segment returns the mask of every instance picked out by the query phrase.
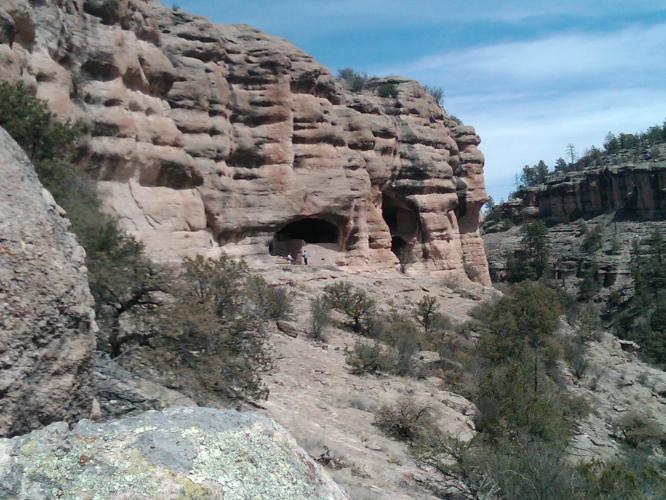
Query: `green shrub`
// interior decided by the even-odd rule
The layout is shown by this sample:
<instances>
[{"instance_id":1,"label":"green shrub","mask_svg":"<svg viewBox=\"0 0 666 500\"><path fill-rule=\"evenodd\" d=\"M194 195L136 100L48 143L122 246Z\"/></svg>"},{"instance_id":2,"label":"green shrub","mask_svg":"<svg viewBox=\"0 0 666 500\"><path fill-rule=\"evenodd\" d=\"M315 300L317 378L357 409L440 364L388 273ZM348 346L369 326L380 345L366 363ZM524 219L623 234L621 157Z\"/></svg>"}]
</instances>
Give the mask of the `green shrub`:
<instances>
[{"instance_id":1,"label":"green shrub","mask_svg":"<svg viewBox=\"0 0 666 500\"><path fill-rule=\"evenodd\" d=\"M458 125L463 125L463 124L462 120L455 115L450 114L449 117L452 121Z\"/></svg>"},{"instance_id":2,"label":"green shrub","mask_svg":"<svg viewBox=\"0 0 666 500\"><path fill-rule=\"evenodd\" d=\"M389 82L378 85L377 89L377 93L380 97L387 98L389 97L393 98L397 98L399 95L399 91L397 86L393 83L387 83Z\"/></svg>"},{"instance_id":3,"label":"green shrub","mask_svg":"<svg viewBox=\"0 0 666 500\"><path fill-rule=\"evenodd\" d=\"M309 333L314 339L322 341L325 340L324 331L331 321L331 308L327 301L322 297L318 297L310 300L310 310Z\"/></svg>"},{"instance_id":4,"label":"green shrub","mask_svg":"<svg viewBox=\"0 0 666 500\"><path fill-rule=\"evenodd\" d=\"M612 255L618 255L621 253L621 249L622 249L621 243L617 235L613 234L610 239L610 244L609 253Z\"/></svg>"},{"instance_id":5,"label":"green shrub","mask_svg":"<svg viewBox=\"0 0 666 500\"><path fill-rule=\"evenodd\" d=\"M585 341L600 341L603 327L598 307L589 301L581 307L577 315L577 334Z\"/></svg>"},{"instance_id":6,"label":"green shrub","mask_svg":"<svg viewBox=\"0 0 666 500\"><path fill-rule=\"evenodd\" d=\"M596 261L592 260L586 267L583 273L582 280L579 285L579 301L590 301L601 289L601 285L599 282L599 268Z\"/></svg>"},{"instance_id":7,"label":"green shrub","mask_svg":"<svg viewBox=\"0 0 666 500\"><path fill-rule=\"evenodd\" d=\"M376 309L375 302L365 291L355 287L347 282L340 282L329 285L324 288L324 297L328 304L333 308L346 315L351 323L352 330L357 333L367 333L370 329L371 321Z\"/></svg>"},{"instance_id":8,"label":"green shrub","mask_svg":"<svg viewBox=\"0 0 666 500\"><path fill-rule=\"evenodd\" d=\"M569 365L572 373L577 380L581 380L587 372L589 367L589 363L586 354L586 347L582 338L577 339L579 340L568 340L564 346L564 355L565 359Z\"/></svg>"},{"instance_id":9,"label":"green shrub","mask_svg":"<svg viewBox=\"0 0 666 500\"><path fill-rule=\"evenodd\" d=\"M426 295L417 303L413 313L416 320L423 329L426 334L430 333L435 325L436 319L439 314L438 306L436 297Z\"/></svg>"},{"instance_id":10,"label":"green shrub","mask_svg":"<svg viewBox=\"0 0 666 500\"><path fill-rule=\"evenodd\" d=\"M293 310L293 299L288 291L285 287L271 287L260 275L250 275L247 280L247 291L256 307L258 313L267 319L276 320L281 320L288 319L292 316Z\"/></svg>"},{"instance_id":11,"label":"green shrub","mask_svg":"<svg viewBox=\"0 0 666 500\"><path fill-rule=\"evenodd\" d=\"M539 283L525 282L513 286L501 299L491 306L480 309L476 312L482 333L478 346L478 350L482 356L492 362L502 362L506 360L522 358L523 353L526 346L538 349L542 347L544 339L553 336L558 325L559 317L562 312L557 292Z\"/></svg>"},{"instance_id":12,"label":"green shrub","mask_svg":"<svg viewBox=\"0 0 666 500\"><path fill-rule=\"evenodd\" d=\"M351 92L360 92L365 89L370 78L366 73L360 73L350 68L343 68L338 71L338 79L343 81L347 87Z\"/></svg>"},{"instance_id":13,"label":"green shrub","mask_svg":"<svg viewBox=\"0 0 666 500\"><path fill-rule=\"evenodd\" d=\"M579 465L576 470L576 486L578 497L595 500L620 500L631 499L642 500L662 498L666 498L666 476L653 465L648 463L643 463L637 466L627 461L620 461L604 462L597 460L592 462Z\"/></svg>"},{"instance_id":14,"label":"green shrub","mask_svg":"<svg viewBox=\"0 0 666 500\"><path fill-rule=\"evenodd\" d=\"M413 311L414 318L419 325L423 328L423 333L433 341L442 336L445 331L450 331L453 327L453 323L450 318L442 313L439 309L436 298L426 294L416 305Z\"/></svg>"},{"instance_id":15,"label":"green shrub","mask_svg":"<svg viewBox=\"0 0 666 500\"><path fill-rule=\"evenodd\" d=\"M444 91L441 87L433 86L424 86L424 89L434 98L437 103L441 105L443 104L444 97Z\"/></svg>"},{"instance_id":16,"label":"green shrub","mask_svg":"<svg viewBox=\"0 0 666 500\"><path fill-rule=\"evenodd\" d=\"M586 230L584 234L585 234L581 247L584 252L591 255L598 251L602 246L602 229L600 225L595 225L592 230Z\"/></svg>"},{"instance_id":17,"label":"green shrub","mask_svg":"<svg viewBox=\"0 0 666 500\"><path fill-rule=\"evenodd\" d=\"M392 405L384 405L376 414L373 424L381 430L388 436L400 441L413 441L417 439L419 435L431 426L432 419L429 406L417 404L412 398L404 398Z\"/></svg>"},{"instance_id":18,"label":"green shrub","mask_svg":"<svg viewBox=\"0 0 666 500\"><path fill-rule=\"evenodd\" d=\"M387 373L392 371L396 364L396 360L397 356L395 351L384 346L377 341L369 342L358 340L355 344L352 350L347 353L346 360L351 369L351 373L358 375L367 374L376 374L382 372Z\"/></svg>"},{"instance_id":19,"label":"green shrub","mask_svg":"<svg viewBox=\"0 0 666 500\"><path fill-rule=\"evenodd\" d=\"M198 256L184 261L185 273L174 294L175 301L164 314L165 337L159 340L166 343L169 350L175 353L178 366L191 370L198 381L208 390L230 399L265 399L269 391L262 381L262 375L270 371L273 367L267 345L268 337L265 296L256 292L261 280L250 272L245 264L224 256L217 259L208 259Z\"/></svg>"},{"instance_id":20,"label":"green shrub","mask_svg":"<svg viewBox=\"0 0 666 500\"><path fill-rule=\"evenodd\" d=\"M616 426L622 438L622 442L630 448L635 449L643 449L650 452L654 449L666 450L666 433L659 428L657 424L643 416L634 412L620 419Z\"/></svg>"}]
</instances>

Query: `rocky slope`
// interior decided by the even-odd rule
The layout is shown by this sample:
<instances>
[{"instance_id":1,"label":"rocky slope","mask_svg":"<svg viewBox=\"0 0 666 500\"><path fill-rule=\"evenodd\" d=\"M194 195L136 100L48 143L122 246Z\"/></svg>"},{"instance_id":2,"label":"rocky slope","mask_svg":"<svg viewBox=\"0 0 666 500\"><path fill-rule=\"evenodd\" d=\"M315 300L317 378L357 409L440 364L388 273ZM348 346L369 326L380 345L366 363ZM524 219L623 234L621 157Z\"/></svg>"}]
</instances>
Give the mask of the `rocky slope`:
<instances>
[{"instance_id":1,"label":"rocky slope","mask_svg":"<svg viewBox=\"0 0 666 500\"><path fill-rule=\"evenodd\" d=\"M57 114L83 122L91 133L87 161L99 176L99 189L109 210L118 215L124 227L144 242L153 258L172 259L195 253L214 255L220 251L251 258L297 251L302 240L329 245L336 253L336 264L359 267L393 267L404 248L411 249L416 261L412 269L460 273L465 269L479 282L489 283L482 242L478 234L479 210L486 198L483 179L483 156L477 147L480 140L472 128L456 124L417 83L399 78L372 81L362 93L349 93L310 56L286 42L246 26L216 26L203 19L144 0L71 0L30 3L26 0L8 0L1 5L0 78L27 81ZM396 97L380 97L380 85L389 86Z\"/></svg>"},{"instance_id":2,"label":"rocky slope","mask_svg":"<svg viewBox=\"0 0 666 500\"><path fill-rule=\"evenodd\" d=\"M553 274L572 294L576 295L580 284L592 263L598 267L597 278L601 288L601 296L605 297L613 291L628 287L631 283L631 247L634 240L646 240L653 231L657 230L666 236L666 221L615 221L615 212L572 223L561 223L548 227L548 239L551 247L550 258ZM489 263L489 268L493 281L499 282L506 279L506 263L509 255L520 255L523 235L521 226L514 226L504 231L487 233L483 236ZM592 253L584 248L586 234L596 229L600 231L601 241L600 248Z\"/></svg>"},{"instance_id":3,"label":"rocky slope","mask_svg":"<svg viewBox=\"0 0 666 500\"><path fill-rule=\"evenodd\" d=\"M168 498L281 499L290 500L300 498L331 500L349 498L283 429L265 417L228 411L202 408L172 408L163 412L154 411L119 421L96 424L86 420L80 422L70 431L65 423L57 423L27 435L9 440L0 438L0 497L5 498L29 498L34 500L52 498Z\"/></svg>"},{"instance_id":4,"label":"rocky slope","mask_svg":"<svg viewBox=\"0 0 666 500\"><path fill-rule=\"evenodd\" d=\"M92 297L88 288L85 254L73 235L68 232L69 223L63 211L41 185L33 168L26 155L6 132L0 128L0 269L0 436L13 436L60 420L73 421L88 417L92 410L94 382L92 378L95 323Z\"/></svg>"},{"instance_id":5,"label":"rocky slope","mask_svg":"<svg viewBox=\"0 0 666 500\"><path fill-rule=\"evenodd\" d=\"M586 271L593 262L599 269L597 277L604 297L612 291L624 289L631 279L630 252L632 242L644 240L655 230L666 233L666 143L652 145L643 155L629 159L629 153L607 156L605 166L595 166L562 174L551 174L544 184L518 191L516 198L500 205L495 211L491 219L483 225L483 237L491 275L494 281L503 281L507 257L512 254L518 256L522 237L521 227L524 221L538 218L547 224L549 241L552 248L550 258L554 276L575 293ZM585 248L585 237L593 230L599 230L601 240L599 248L592 252Z\"/></svg>"},{"instance_id":6,"label":"rocky slope","mask_svg":"<svg viewBox=\"0 0 666 500\"><path fill-rule=\"evenodd\" d=\"M269 400L258 403L265 408L261 411L287 429L311 456L325 464L333 477L354 499L378 500L387 498L399 500L436 498L419 483L429 474L418 467L406 443L389 438L373 422L380 407L408 398L427 407L444 432L467 440L474 435L474 405L434 373L424 378L386 374L376 375L358 375L351 372L345 358L360 337L341 326L343 318L336 315L334 323L325 330L326 342L314 341L309 334L309 300L321 296L324 286L345 281L367 291L378 303L378 316L398 312L409 315L417 302L427 295L436 297L443 311L456 323L466 321L469 312L481 301L497 296L498 292L491 288L440 277L403 275L393 270L352 272L324 265L294 266L275 264L261 266L261 274L272 286L287 287L295 310L289 322L288 334L275 327L271 327L270 350L276 370L265 379L270 390ZM198 374L183 370L174 362L156 363L155 356L164 358L164 354L154 350L138 349L117 361L129 371L187 395L201 405L216 406L223 404L211 392L202 389ZM421 352L418 357L426 364L439 360L437 352ZM105 403L98 397L103 408L119 405Z\"/></svg>"}]
</instances>

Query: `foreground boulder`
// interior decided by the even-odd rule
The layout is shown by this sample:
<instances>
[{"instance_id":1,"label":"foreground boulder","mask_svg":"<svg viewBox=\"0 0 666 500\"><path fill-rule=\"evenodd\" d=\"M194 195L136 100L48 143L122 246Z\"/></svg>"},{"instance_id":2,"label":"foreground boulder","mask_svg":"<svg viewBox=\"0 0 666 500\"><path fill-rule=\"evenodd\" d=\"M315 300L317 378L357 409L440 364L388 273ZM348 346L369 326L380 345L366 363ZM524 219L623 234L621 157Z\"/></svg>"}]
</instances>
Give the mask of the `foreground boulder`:
<instances>
[{"instance_id":1,"label":"foreground boulder","mask_svg":"<svg viewBox=\"0 0 666 500\"><path fill-rule=\"evenodd\" d=\"M172 408L162 412L153 411L119 421L97 424L87 420L81 422L70 432L66 423L57 423L28 435L12 439L0 440L0 497L40 499L45 498L208 498L241 499L346 499L346 495L306 454L289 434L272 421L258 415L203 408Z\"/></svg>"},{"instance_id":2,"label":"foreground boulder","mask_svg":"<svg viewBox=\"0 0 666 500\"><path fill-rule=\"evenodd\" d=\"M93 300L88 287L84 250L67 230L69 223L51 196L41 185L31 164L25 154L7 133L0 128L0 248L0 436L13 436L58 421L75 421L89 416L93 399L92 358L94 346L94 323Z\"/></svg>"}]
</instances>

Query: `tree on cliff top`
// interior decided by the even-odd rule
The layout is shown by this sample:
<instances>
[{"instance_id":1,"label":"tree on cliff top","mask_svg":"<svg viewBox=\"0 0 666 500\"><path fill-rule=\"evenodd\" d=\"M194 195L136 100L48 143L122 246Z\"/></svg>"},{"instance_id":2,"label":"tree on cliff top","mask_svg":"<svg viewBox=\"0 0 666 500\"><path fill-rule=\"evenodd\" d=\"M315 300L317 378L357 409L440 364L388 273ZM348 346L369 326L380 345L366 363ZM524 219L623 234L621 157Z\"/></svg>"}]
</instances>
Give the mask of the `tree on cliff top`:
<instances>
[{"instance_id":1,"label":"tree on cliff top","mask_svg":"<svg viewBox=\"0 0 666 500\"><path fill-rule=\"evenodd\" d=\"M352 92L361 92L366 86L370 78L367 73L363 73L357 72L351 68L343 68L338 71L338 79L344 82L347 88Z\"/></svg>"},{"instance_id":2,"label":"tree on cliff top","mask_svg":"<svg viewBox=\"0 0 666 500\"><path fill-rule=\"evenodd\" d=\"M548 167L542 159L535 166L524 165L519 182L519 189L523 189L529 187L534 187L544 183L546 180L549 173Z\"/></svg>"}]
</instances>

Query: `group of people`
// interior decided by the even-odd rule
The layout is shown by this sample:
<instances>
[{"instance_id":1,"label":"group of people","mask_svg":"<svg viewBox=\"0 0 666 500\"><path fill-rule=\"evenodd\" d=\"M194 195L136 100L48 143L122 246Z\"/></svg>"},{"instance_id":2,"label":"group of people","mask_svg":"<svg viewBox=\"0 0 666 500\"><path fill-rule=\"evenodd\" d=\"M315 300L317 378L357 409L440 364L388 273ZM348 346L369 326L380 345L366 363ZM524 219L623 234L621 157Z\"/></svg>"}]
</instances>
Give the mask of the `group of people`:
<instances>
[{"instance_id":1,"label":"group of people","mask_svg":"<svg viewBox=\"0 0 666 500\"><path fill-rule=\"evenodd\" d=\"M309 255L308 255L307 251L303 250L300 255L301 255L302 259L304 265L308 265L308 259ZM295 263L295 260L291 253L286 256L287 261L290 265Z\"/></svg>"}]
</instances>

